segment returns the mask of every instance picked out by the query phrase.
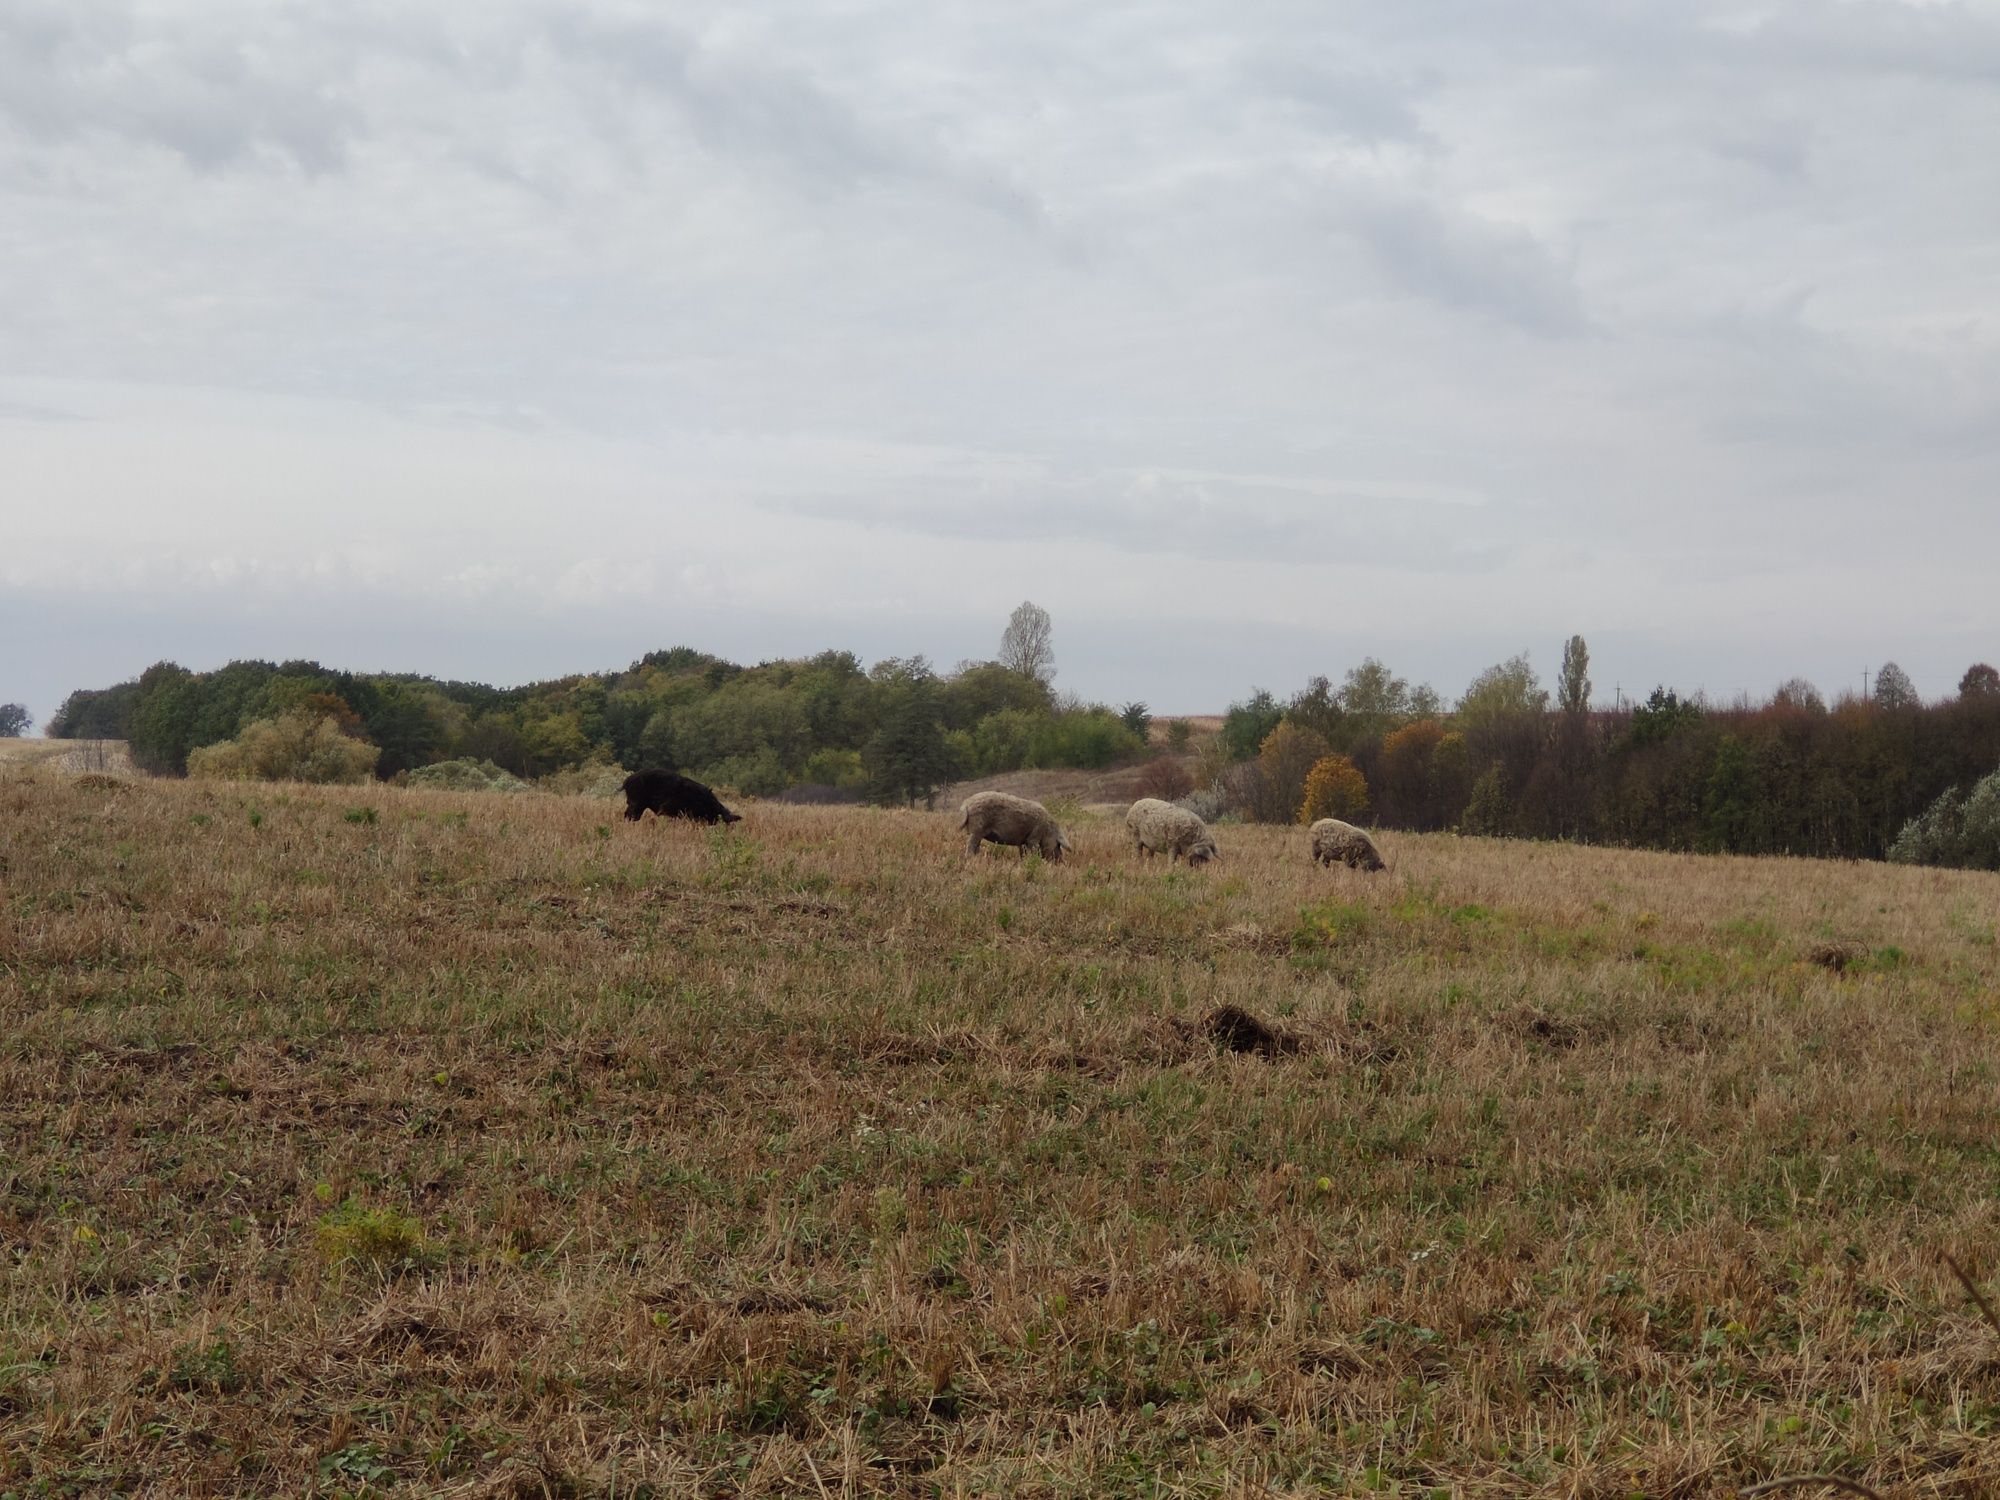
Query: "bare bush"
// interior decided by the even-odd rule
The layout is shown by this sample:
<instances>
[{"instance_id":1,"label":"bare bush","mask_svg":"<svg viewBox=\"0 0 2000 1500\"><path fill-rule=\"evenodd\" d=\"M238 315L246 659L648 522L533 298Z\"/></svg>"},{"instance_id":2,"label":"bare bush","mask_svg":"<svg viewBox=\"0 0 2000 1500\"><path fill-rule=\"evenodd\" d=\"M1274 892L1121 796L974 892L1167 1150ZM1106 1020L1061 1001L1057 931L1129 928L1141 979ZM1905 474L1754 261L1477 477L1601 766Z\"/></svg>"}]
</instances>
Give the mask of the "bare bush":
<instances>
[{"instance_id":1,"label":"bare bush","mask_svg":"<svg viewBox=\"0 0 2000 1500\"><path fill-rule=\"evenodd\" d=\"M1142 795L1166 801L1177 801L1185 797L1195 789L1194 778L1181 760L1170 756L1160 756L1142 768L1135 782L1136 787Z\"/></svg>"}]
</instances>

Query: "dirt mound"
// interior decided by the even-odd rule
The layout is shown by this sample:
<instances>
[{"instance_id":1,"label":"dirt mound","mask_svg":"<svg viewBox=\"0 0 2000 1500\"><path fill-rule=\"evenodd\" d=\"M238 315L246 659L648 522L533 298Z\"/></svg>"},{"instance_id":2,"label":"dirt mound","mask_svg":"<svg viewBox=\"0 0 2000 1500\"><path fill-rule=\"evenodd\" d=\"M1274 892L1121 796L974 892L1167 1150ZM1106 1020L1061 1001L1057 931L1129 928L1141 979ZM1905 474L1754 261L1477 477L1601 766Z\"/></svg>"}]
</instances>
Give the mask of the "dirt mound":
<instances>
[{"instance_id":1,"label":"dirt mound","mask_svg":"<svg viewBox=\"0 0 2000 1500\"><path fill-rule=\"evenodd\" d=\"M1266 1023L1240 1007L1225 1004L1211 1011L1201 1023L1206 1034L1232 1051L1257 1054L1268 1058L1284 1053L1295 1053L1302 1047L1299 1039Z\"/></svg>"}]
</instances>

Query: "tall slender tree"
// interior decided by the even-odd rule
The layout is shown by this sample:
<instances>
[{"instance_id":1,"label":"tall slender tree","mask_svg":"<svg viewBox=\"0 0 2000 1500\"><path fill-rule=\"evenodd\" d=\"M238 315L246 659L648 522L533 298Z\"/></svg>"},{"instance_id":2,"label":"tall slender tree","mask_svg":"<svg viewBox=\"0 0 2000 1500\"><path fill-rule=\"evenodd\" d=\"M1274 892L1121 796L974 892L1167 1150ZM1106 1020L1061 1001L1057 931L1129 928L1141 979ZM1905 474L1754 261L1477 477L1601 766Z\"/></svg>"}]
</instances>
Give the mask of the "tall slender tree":
<instances>
[{"instance_id":1,"label":"tall slender tree","mask_svg":"<svg viewBox=\"0 0 2000 1500\"><path fill-rule=\"evenodd\" d=\"M1580 715L1588 710L1592 684L1588 674L1589 654L1585 639L1580 635L1572 635L1564 645L1558 689L1558 703L1565 714Z\"/></svg>"},{"instance_id":2,"label":"tall slender tree","mask_svg":"<svg viewBox=\"0 0 2000 1500\"><path fill-rule=\"evenodd\" d=\"M1030 601L1025 601L1013 611L1001 641L999 659L1003 666L1047 684L1055 675L1055 661L1052 646L1052 622L1048 611Z\"/></svg>"}]
</instances>

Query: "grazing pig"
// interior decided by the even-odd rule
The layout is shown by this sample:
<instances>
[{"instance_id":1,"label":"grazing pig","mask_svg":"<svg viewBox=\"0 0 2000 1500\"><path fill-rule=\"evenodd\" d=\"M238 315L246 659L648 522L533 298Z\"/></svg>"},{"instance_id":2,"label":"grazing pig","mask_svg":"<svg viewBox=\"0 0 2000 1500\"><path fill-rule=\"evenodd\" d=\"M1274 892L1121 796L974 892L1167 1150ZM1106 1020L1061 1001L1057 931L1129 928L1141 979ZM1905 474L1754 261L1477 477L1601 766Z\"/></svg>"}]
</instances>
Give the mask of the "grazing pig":
<instances>
[{"instance_id":1,"label":"grazing pig","mask_svg":"<svg viewBox=\"0 0 2000 1500\"><path fill-rule=\"evenodd\" d=\"M1135 842L1136 851L1143 856L1165 851L1173 864L1185 857L1192 866L1219 858L1219 850L1207 825L1192 811L1159 799L1145 798L1135 802L1126 815L1126 825Z\"/></svg>"},{"instance_id":2,"label":"grazing pig","mask_svg":"<svg viewBox=\"0 0 2000 1500\"><path fill-rule=\"evenodd\" d=\"M1371 837L1361 829L1338 819L1326 818L1315 822L1310 829L1311 856L1318 865L1329 866L1337 861L1351 868L1367 871L1381 871L1386 866Z\"/></svg>"},{"instance_id":3,"label":"grazing pig","mask_svg":"<svg viewBox=\"0 0 2000 1500\"><path fill-rule=\"evenodd\" d=\"M674 772L659 770L642 770L629 776L622 785L627 802L625 818L638 822L647 810L661 817L677 817L708 824L731 823L740 820L740 816L727 809L708 786Z\"/></svg>"},{"instance_id":4,"label":"grazing pig","mask_svg":"<svg viewBox=\"0 0 2000 1500\"><path fill-rule=\"evenodd\" d=\"M983 841L1016 847L1023 858L1029 848L1037 849L1046 860L1058 861L1071 846L1047 809L1041 803L1000 792L983 792L970 797L962 804L960 829L968 834L967 854L977 853Z\"/></svg>"}]
</instances>

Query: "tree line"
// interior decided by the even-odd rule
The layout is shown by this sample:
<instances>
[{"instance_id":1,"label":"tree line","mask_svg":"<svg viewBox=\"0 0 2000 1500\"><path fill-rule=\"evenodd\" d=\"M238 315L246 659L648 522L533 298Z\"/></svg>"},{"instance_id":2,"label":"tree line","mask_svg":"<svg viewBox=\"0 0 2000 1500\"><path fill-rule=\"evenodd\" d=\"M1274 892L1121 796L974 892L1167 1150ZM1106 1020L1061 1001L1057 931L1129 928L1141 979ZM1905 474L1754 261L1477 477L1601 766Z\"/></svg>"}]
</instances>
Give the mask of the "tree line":
<instances>
[{"instance_id":1,"label":"tree line","mask_svg":"<svg viewBox=\"0 0 2000 1500\"><path fill-rule=\"evenodd\" d=\"M1485 670L1448 712L1432 689L1411 686L1372 658L1350 672L1340 688L1321 676L1284 702L1262 690L1231 706L1199 780L1198 810L1279 822L1333 815L1395 828L1565 839L1672 850L1858 858L1884 858L1909 823L2000 767L2000 671L1981 663L1966 672L1954 697L1926 705L1901 669L1885 663L1869 698L1842 697L1830 705L1811 684L1794 678L1764 702L1717 705L1658 687L1644 702L1611 711L1591 707L1587 645L1573 636L1552 695L1522 655Z\"/></svg>"},{"instance_id":2,"label":"tree line","mask_svg":"<svg viewBox=\"0 0 2000 1500\"><path fill-rule=\"evenodd\" d=\"M1551 689L1522 654L1482 671L1453 703L1368 658L1336 684L1322 675L1285 699L1261 689L1230 705L1218 733L1195 741L1181 720L1138 782L1144 792L1184 800L1204 816L1284 822L1330 815L1396 829L1567 839L1689 851L1883 858L1919 817L1929 817L1902 850L1981 848L2000 790L1976 791L2000 766L2000 672L1983 663L1968 670L1953 697L1925 704L1900 669L1885 663L1868 697L1827 700L1796 678L1761 703L1715 704L1661 687L1633 707L1593 708L1587 644L1571 637ZM625 669L508 688L407 674L354 674L307 662L239 661L205 674L162 661L127 683L73 693L48 726L53 737L126 739L139 766L161 774L417 779L472 785L598 768L670 767L746 794L808 800L930 801L949 782L1027 768L1103 768L1146 760L1149 715L1143 703L1114 708L1057 694L1048 613L1025 603L1010 621L997 658L939 672L922 656L863 663L841 650L745 667L685 646L648 653Z\"/></svg>"},{"instance_id":3,"label":"tree line","mask_svg":"<svg viewBox=\"0 0 2000 1500\"><path fill-rule=\"evenodd\" d=\"M1148 718L1142 704L1115 710L1056 693L1047 612L1025 603L1010 622L1000 658L939 673L923 656L885 659L865 668L853 653L838 651L745 667L685 646L648 653L622 672L581 674L511 689L407 674L355 674L308 661L237 661L207 673L161 661L127 683L72 693L48 726L52 737L126 739L136 765L157 774L208 774L351 780L370 773L387 780L449 762L472 762L523 779L587 767L670 767L749 794L816 800L923 801L949 781L1031 767L1103 768L1142 755Z\"/></svg>"}]
</instances>

